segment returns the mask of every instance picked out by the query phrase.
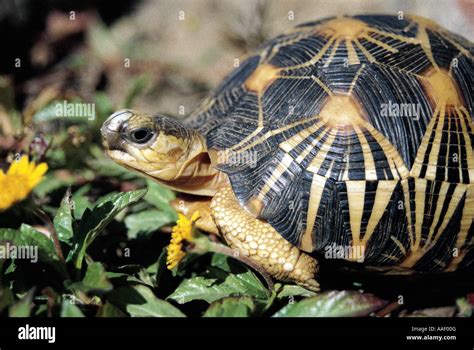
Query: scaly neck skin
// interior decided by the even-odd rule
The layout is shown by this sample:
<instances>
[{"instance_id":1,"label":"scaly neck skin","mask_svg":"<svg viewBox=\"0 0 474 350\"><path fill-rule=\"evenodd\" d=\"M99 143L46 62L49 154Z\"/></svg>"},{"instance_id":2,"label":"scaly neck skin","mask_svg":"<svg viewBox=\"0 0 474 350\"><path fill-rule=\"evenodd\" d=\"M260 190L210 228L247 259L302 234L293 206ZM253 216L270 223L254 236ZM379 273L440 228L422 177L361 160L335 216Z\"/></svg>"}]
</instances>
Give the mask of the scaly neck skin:
<instances>
[{"instance_id":1,"label":"scaly neck skin","mask_svg":"<svg viewBox=\"0 0 474 350\"><path fill-rule=\"evenodd\" d=\"M170 168L166 170L161 170L159 176L155 177L153 173L149 174L161 183L170 188L179 192L202 196L213 196L223 185L227 185L229 182L226 174L214 168L207 151L204 138L199 133L194 133L189 140L189 144L186 146L187 152L180 158L184 161L177 162L175 167Z\"/></svg>"}]
</instances>

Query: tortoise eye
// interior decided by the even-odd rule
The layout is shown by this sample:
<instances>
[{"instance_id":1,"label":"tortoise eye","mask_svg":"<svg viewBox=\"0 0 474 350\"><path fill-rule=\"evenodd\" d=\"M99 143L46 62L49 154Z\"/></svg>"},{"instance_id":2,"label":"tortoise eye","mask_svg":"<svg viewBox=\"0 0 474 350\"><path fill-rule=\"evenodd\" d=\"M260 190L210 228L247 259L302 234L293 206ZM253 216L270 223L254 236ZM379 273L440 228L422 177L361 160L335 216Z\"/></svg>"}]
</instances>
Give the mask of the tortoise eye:
<instances>
[{"instance_id":1,"label":"tortoise eye","mask_svg":"<svg viewBox=\"0 0 474 350\"><path fill-rule=\"evenodd\" d=\"M133 130L129 134L129 139L133 142L139 144L143 144L147 142L152 138L153 134L152 130L151 130L147 128L141 128Z\"/></svg>"}]
</instances>

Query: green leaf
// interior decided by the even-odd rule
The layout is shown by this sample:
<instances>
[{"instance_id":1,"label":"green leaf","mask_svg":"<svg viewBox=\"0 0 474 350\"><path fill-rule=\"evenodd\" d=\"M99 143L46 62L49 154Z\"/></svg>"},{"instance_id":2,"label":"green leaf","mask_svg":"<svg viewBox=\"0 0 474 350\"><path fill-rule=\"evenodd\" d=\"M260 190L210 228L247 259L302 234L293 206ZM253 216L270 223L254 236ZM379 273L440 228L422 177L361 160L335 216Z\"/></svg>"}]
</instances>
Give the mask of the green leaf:
<instances>
[{"instance_id":1,"label":"green leaf","mask_svg":"<svg viewBox=\"0 0 474 350\"><path fill-rule=\"evenodd\" d=\"M167 213L170 213L170 215L173 215L173 223L178 219L177 214L173 207L171 206L170 202L176 198L175 193L169 189L162 185L150 179L146 179L148 191L144 198L144 200L158 209Z\"/></svg>"},{"instance_id":2,"label":"green leaf","mask_svg":"<svg viewBox=\"0 0 474 350\"><path fill-rule=\"evenodd\" d=\"M473 306L468 302L466 298L462 297L464 298L459 298L456 300L456 304L458 312L456 316L459 317L471 317L473 314Z\"/></svg>"},{"instance_id":3,"label":"green leaf","mask_svg":"<svg viewBox=\"0 0 474 350\"><path fill-rule=\"evenodd\" d=\"M0 244L8 242L17 248L25 248L30 254L31 262L34 264L36 259L51 266L64 276L66 276L65 266L60 261L56 253L53 242L43 234L32 227L22 223L20 230L8 229L0 229Z\"/></svg>"},{"instance_id":4,"label":"green leaf","mask_svg":"<svg viewBox=\"0 0 474 350\"><path fill-rule=\"evenodd\" d=\"M117 307L111 303L107 301L106 303L101 306L97 312L96 317L126 317L127 315Z\"/></svg>"},{"instance_id":5,"label":"green leaf","mask_svg":"<svg viewBox=\"0 0 474 350\"><path fill-rule=\"evenodd\" d=\"M82 216L86 209L91 208L91 204L89 200L85 194L91 189L91 186L88 184L81 187L72 194L72 200L74 204L74 208L73 212L75 220L79 220L83 217Z\"/></svg>"},{"instance_id":6,"label":"green leaf","mask_svg":"<svg viewBox=\"0 0 474 350\"><path fill-rule=\"evenodd\" d=\"M72 201L70 188L69 187L62 200L59 208L54 219L54 227L58 235L58 239L63 242L70 244L73 236L73 224L72 209L75 203Z\"/></svg>"},{"instance_id":7,"label":"green leaf","mask_svg":"<svg viewBox=\"0 0 474 350\"><path fill-rule=\"evenodd\" d=\"M149 288L143 285L122 287L115 290L109 295L109 301L118 306L122 309L127 311L132 317L185 317L185 315L177 308L168 302L157 298Z\"/></svg>"},{"instance_id":8,"label":"green leaf","mask_svg":"<svg viewBox=\"0 0 474 350\"><path fill-rule=\"evenodd\" d=\"M90 264L89 263L85 276L81 282L77 282L67 285L68 289L73 290L79 290L88 293L99 294L104 293L110 291L113 287L107 277L105 269L100 262L94 262Z\"/></svg>"},{"instance_id":9,"label":"green leaf","mask_svg":"<svg viewBox=\"0 0 474 350\"><path fill-rule=\"evenodd\" d=\"M129 282L137 283L146 285L150 287L154 287L154 281L145 268L140 265L125 265L118 268L124 272L106 272L106 276L111 279L120 279L124 281Z\"/></svg>"},{"instance_id":10,"label":"green leaf","mask_svg":"<svg viewBox=\"0 0 474 350\"><path fill-rule=\"evenodd\" d=\"M158 287L160 286L161 278L166 269L167 249L167 247L164 247L161 252L160 255L155 263L151 265L147 268L147 272L153 274L154 272L154 276L155 286Z\"/></svg>"},{"instance_id":11,"label":"green leaf","mask_svg":"<svg viewBox=\"0 0 474 350\"><path fill-rule=\"evenodd\" d=\"M2 312L5 308L10 306L11 305L15 302L14 296L10 288L0 288L0 312Z\"/></svg>"},{"instance_id":12,"label":"green leaf","mask_svg":"<svg viewBox=\"0 0 474 350\"><path fill-rule=\"evenodd\" d=\"M69 300L63 300L61 307L61 310L60 317L85 317L81 310L74 304Z\"/></svg>"},{"instance_id":13,"label":"green leaf","mask_svg":"<svg viewBox=\"0 0 474 350\"><path fill-rule=\"evenodd\" d=\"M127 206L138 201L146 194L146 190L137 190L139 191L134 191L119 193L114 193L101 198L92 209L86 209L79 225L77 237L74 238L78 243L75 268L80 269L86 250L104 228L113 220L115 216Z\"/></svg>"},{"instance_id":14,"label":"green leaf","mask_svg":"<svg viewBox=\"0 0 474 350\"><path fill-rule=\"evenodd\" d=\"M283 285L283 286L282 290L278 293L277 297L278 299L282 299L287 297L298 296L309 297L314 296L317 294L314 292L306 289L300 286L296 285Z\"/></svg>"},{"instance_id":15,"label":"green leaf","mask_svg":"<svg viewBox=\"0 0 474 350\"><path fill-rule=\"evenodd\" d=\"M383 307L387 302L369 294L364 294L354 291L329 291L317 295L286 306L276 313L273 317L357 317L366 316L375 311Z\"/></svg>"},{"instance_id":16,"label":"green leaf","mask_svg":"<svg viewBox=\"0 0 474 350\"><path fill-rule=\"evenodd\" d=\"M211 266L218 268L223 271L230 272L231 272L231 265L229 257L226 255L218 253L214 253L212 256L211 262Z\"/></svg>"},{"instance_id":17,"label":"green leaf","mask_svg":"<svg viewBox=\"0 0 474 350\"><path fill-rule=\"evenodd\" d=\"M131 214L126 217L124 221L126 226L128 230L128 238L132 239L142 235L148 235L153 232L157 231L160 228L171 223L175 222L175 216L168 212L165 212L154 209L150 209L135 214Z\"/></svg>"},{"instance_id":18,"label":"green leaf","mask_svg":"<svg viewBox=\"0 0 474 350\"><path fill-rule=\"evenodd\" d=\"M258 301L267 301L270 295L267 289L254 274L248 268L236 267L234 263L229 262L234 270L233 274L216 268L211 268L208 276L197 276L184 280L168 298L182 304L195 300L203 300L210 303L225 297L234 296L249 296L253 297Z\"/></svg>"},{"instance_id":19,"label":"green leaf","mask_svg":"<svg viewBox=\"0 0 474 350\"><path fill-rule=\"evenodd\" d=\"M248 297L227 297L216 301L210 304L210 305L202 317L246 317L250 316L255 309L255 304L252 298Z\"/></svg>"},{"instance_id":20,"label":"green leaf","mask_svg":"<svg viewBox=\"0 0 474 350\"><path fill-rule=\"evenodd\" d=\"M97 108L97 122L101 124L113 111L113 104L111 100L109 99L108 95L103 92L98 91L100 92L96 92L95 96L94 96L96 108Z\"/></svg>"},{"instance_id":21,"label":"green leaf","mask_svg":"<svg viewBox=\"0 0 474 350\"><path fill-rule=\"evenodd\" d=\"M88 289L85 291L89 291L106 292L112 290L112 285L109 281L106 276L106 272L104 266L99 262L94 262L89 264L85 275L81 283Z\"/></svg>"},{"instance_id":22,"label":"green leaf","mask_svg":"<svg viewBox=\"0 0 474 350\"><path fill-rule=\"evenodd\" d=\"M35 288L32 288L23 298L11 306L10 305L9 312L9 317L29 317L31 314L32 309L34 305L33 302L33 298L35 290Z\"/></svg>"}]
</instances>

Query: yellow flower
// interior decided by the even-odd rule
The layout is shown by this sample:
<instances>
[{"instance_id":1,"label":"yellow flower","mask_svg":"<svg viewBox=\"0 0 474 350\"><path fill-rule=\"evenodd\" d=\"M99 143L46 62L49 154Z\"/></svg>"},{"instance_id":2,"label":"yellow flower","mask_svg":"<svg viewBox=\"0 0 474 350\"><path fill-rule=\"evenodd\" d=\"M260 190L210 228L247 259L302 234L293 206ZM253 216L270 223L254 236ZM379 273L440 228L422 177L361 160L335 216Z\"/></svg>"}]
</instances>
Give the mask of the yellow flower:
<instances>
[{"instance_id":1,"label":"yellow flower","mask_svg":"<svg viewBox=\"0 0 474 350\"><path fill-rule=\"evenodd\" d=\"M48 168L47 163L41 163L37 165L33 162L29 162L27 155L21 157L18 161L14 161L10 166L6 174L0 169L0 211L9 208L15 203L20 201L26 198L34 187L41 181Z\"/></svg>"},{"instance_id":2,"label":"yellow flower","mask_svg":"<svg viewBox=\"0 0 474 350\"><path fill-rule=\"evenodd\" d=\"M192 231L193 223L198 219L200 215L198 211L195 211L190 220L183 215L179 213L177 222L175 226L173 227L172 232L170 243L167 250L167 260L166 264L168 269L171 270L178 265L179 262L183 259L186 254L183 250L183 243L186 241L190 242L193 238Z\"/></svg>"}]
</instances>

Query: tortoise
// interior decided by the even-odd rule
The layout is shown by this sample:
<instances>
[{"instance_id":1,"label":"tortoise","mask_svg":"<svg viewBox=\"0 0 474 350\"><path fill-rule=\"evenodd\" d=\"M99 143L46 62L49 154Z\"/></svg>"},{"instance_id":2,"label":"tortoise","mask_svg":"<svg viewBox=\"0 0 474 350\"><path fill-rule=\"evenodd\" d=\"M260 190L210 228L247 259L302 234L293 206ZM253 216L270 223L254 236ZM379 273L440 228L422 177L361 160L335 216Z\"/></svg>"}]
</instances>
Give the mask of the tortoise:
<instances>
[{"instance_id":1,"label":"tortoise","mask_svg":"<svg viewBox=\"0 0 474 350\"><path fill-rule=\"evenodd\" d=\"M264 44L250 55L184 120L126 110L118 111L108 118L101 129L106 152L117 163L152 178L174 190L193 195L180 209L187 215L198 208L202 214L196 225L204 230L220 234L231 248L255 261L276 279L293 282L317 291L318 259L340 259L378 270L433 272L453 271L468 267L474 261L474 166L473 147L473 44L430 20L418 16L357 15L333 17L302 24Z\"/></svg>"}]
</instances>

